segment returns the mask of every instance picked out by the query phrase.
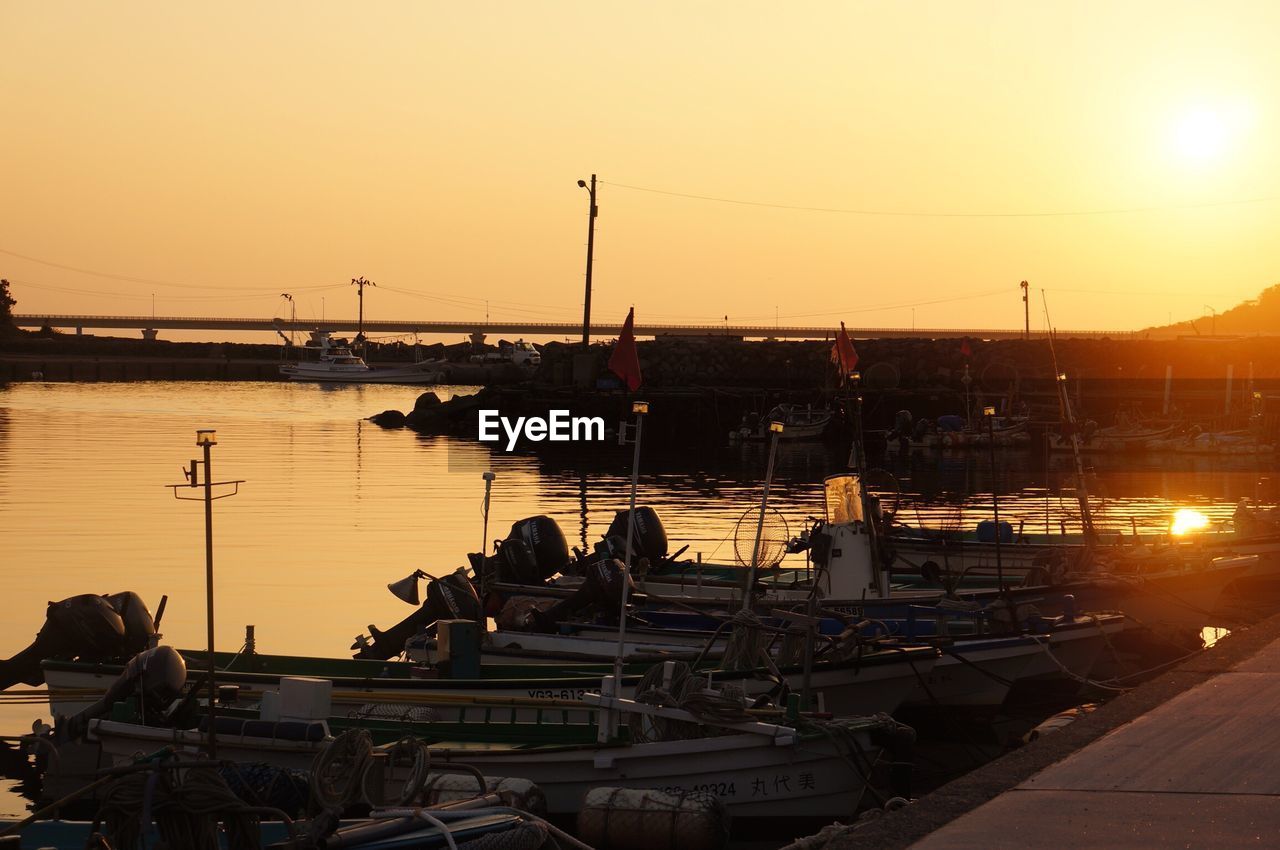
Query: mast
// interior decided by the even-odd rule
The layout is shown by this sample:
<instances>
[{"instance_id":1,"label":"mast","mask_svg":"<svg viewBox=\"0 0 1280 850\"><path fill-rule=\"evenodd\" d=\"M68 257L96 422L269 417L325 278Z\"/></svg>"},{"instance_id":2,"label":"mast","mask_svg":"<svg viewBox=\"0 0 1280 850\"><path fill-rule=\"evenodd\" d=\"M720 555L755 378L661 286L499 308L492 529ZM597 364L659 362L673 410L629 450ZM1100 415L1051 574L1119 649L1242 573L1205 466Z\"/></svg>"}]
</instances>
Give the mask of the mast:
<instances>
[{"instance_id":1,"label":"mast","mask_svg":"<svg viewBox=\"0 0 1280 850\"><path fill-rule=\"evenodd\" d=\"M1068 429L1072 448L1076 480L1076 491L1081 513L1082 524L1087 546L1092 546L1095 539L1095 531L1088 498L1088 488L1082 458L1079 430L1070 402L1065 373L1060 371L1056 354L1055 339L1056 335L1049 317L1047 299L1042 289L1046 322L1049 326L1048 338L1061 416Z\"/></svg>"}]
</instances>

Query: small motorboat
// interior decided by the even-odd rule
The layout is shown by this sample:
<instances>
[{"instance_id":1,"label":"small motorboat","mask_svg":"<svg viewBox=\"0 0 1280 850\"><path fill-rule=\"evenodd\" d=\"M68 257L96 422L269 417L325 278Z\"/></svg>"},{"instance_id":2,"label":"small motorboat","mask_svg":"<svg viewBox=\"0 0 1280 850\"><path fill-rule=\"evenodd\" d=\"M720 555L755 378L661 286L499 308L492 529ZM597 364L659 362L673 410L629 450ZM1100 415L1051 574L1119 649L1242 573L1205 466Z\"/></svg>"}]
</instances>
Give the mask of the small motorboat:
<instances>
[{"instance_id":1,"label":"small motorboat","mask_svg":"<svg viewBox=\"0 0 1280 850\"><path fill-rule=\"evenodd\" d=\"M834 417L833 411L828 407L818 407L789 403L781 403L772 408L763 418L752 414L745 417L741 426L730 434L731 439L748 441L769 439L770 433L770 423L779 422L784 426L779 438L783 440L808 440L821 438Z\"/></svg>"}]
</instances>

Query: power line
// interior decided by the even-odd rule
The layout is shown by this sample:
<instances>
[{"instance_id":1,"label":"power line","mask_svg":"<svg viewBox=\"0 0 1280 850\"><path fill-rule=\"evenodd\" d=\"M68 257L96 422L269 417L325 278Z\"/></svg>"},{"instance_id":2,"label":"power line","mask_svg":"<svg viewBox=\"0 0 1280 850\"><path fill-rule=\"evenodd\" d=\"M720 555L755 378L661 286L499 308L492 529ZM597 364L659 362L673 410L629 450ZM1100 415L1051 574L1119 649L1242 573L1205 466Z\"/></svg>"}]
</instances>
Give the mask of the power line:
<instances>
[{"instance_id":1,"label":"power line","mask_svg":"<svg viewBox=\"0 0 1280 850\"><path fill-rule=\"evenodd\" d=\"M1207 208L1264 203L1280 200L1280 196L1271 196L1210 202L1143 206L1139 207L1073 210L999 212L970 212L904 211L806 206L718 197L610 182L606 184L618 188L687 199L755 207L800 211L883 217L940 218L1024 218L1069 217L1127 214L1169 210Z\"/></svg>"},{"instance_id":2,"label":"power line","mask_svg":"<svg viewBox=\"0 0 1280 850\"><path fill-rule=\"evenodd\" d=\"M0 253L30 262L67 271L126 282L139 283L149 285L189 289L262 290L267 287L259 286L237 286L179 283L117 274L92 270L42 259L0 248ZM294 286L294 290L316 290L333 288L344 284L326 285Z\"/></svg>"},{"instance_id":3,"label":"power line","mask_svg":"<svg viewBox=\"0 0 1280 850\"><path fill-rule=\"evenodd\" d=\"M68 294L107 298L133 300L146 300L152 297L151 293L139 294L130 294L81 289L45 284L39 284L23 280L11 279L11 283L22 287ZM261 300L279 297L264 293L254 295L245 294L239 295L173 295L165 294L163 297L166 302L179 301L228 301Z\"/></svg>"}]
</instances>

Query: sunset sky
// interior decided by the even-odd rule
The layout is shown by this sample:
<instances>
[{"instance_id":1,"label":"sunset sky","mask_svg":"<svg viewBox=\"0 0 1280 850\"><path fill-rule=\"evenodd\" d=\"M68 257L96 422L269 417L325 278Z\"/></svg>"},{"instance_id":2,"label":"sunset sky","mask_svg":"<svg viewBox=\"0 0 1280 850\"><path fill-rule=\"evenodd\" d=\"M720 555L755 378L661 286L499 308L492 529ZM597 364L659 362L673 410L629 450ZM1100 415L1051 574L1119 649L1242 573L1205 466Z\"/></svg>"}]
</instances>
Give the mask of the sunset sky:
<instances>
[{"instance_id":1,"label":"sunset sky","mask_svg":"<svg viewBox=\"0 0 1280 850\"><path fill-rule=\"evenodd\" d=\"M373 279L366 317L478 319L495 318L580 321L588 197L575 181L600 174L593 317L618 322L634 304L639 321L789 323L903 327L1016 327L1022 322L1019 280L1047 290L1055 324L1065 328L1129 329L1221 311L1280 281L1280 4L1273 2L796 2L486 2L178 4L174 3L0 2L1 276L12 281L19 312L150 313L165 315L287 316L280 292L293 292L300 318L355 315L354 276Z\"/></svg>"}]
</instances>

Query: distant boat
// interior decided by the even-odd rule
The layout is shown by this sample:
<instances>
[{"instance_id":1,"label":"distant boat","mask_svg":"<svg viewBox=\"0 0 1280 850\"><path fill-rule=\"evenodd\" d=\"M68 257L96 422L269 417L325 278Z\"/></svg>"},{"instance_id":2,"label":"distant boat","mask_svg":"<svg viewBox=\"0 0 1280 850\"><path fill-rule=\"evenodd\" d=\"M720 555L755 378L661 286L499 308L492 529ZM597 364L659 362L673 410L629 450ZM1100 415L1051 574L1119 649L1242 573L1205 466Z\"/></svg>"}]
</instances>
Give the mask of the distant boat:
<instances>
[{"instance_id":1,"label":"distant boat","mask_svg":"<svg viewBox=\"0 0 1280 850\"><path fill-rule=\"evenodd\" d=\"M745 421L739 429L730 434L730 438L747 441L768 439L771 433L769 427L771 422L781 422L784 429L779 436L782 440L804 440L821 438L834 417L833 411L828 407L815 408L811 405L803 405L781 402L756 422Z\"/></svg>"},{"instance_id":2,"label":"distant boat","mask_svg":"<svg viewBox=\"0 0 1280 850\"><path fill-rule=\"evenodd\" d=\"M442 361L425 361L402 367L372 368L347 346L335 343L327 331L312 332L311 343L303 347L304 358L296 363L280 365L280 373L292 381L354 383L431 384L441 383L445 377Z\"/></svg>"}]
</instances>

